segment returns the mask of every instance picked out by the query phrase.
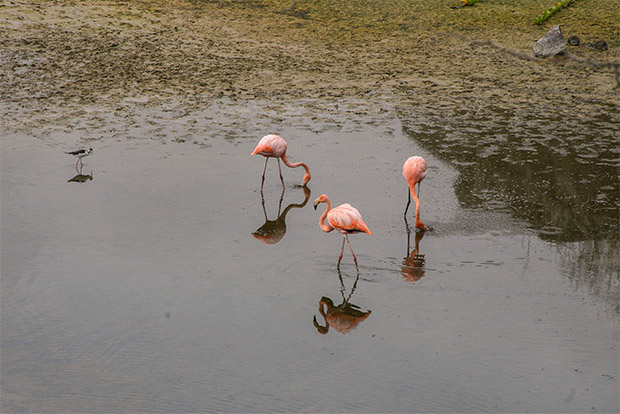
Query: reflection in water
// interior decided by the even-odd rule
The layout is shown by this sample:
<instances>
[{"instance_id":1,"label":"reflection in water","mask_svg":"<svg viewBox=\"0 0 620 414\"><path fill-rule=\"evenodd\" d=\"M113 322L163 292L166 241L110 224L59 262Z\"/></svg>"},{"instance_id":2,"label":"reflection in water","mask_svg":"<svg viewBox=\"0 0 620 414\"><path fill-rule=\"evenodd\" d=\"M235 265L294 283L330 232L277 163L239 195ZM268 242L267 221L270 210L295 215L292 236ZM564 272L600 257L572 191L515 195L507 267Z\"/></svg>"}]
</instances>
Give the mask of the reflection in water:
<instances>
[{"instance_id":1,"label":"reflection in water","mask_svg":"<svg viewBox=\"0 0 620 414\"><path fill-rule=\"evenodd\" d=\"M357 306L349 302L356 289L359 278L359 272L357 272L356 278L348 296L344 296L346 290L340 269L338 274L341 285L342 304L335 306L333 300L324 296L319 300L319 312L323 317L325 322L325 326L320 325L314 315L313 323L318 332L322 334L327 334L329 330L330 326L337 331L343 334L349 333L358 327L360 323L369 317L371 310L363 311Z\"/></svg>"},{"instance_id":2,"label":"reflection in water","mask_svg":"<svg viewBox=\"0 0 620 414\"><path fill-rule=\"evenodd\" d=\"M403 260L401 270L402 277L409 282L418 282L425 274L425 255L419 253L419 244L426 232L422 231L415 231L414 248L410 254L410 241L411 231L405 218L408 237L407 238L407 255Z\"/></svg>"},{"instance_id":3,"label":"reflection in water","mask_svg":"<svg viewBox=\"0 0 620 414\"><path fill-rule=\"evenodd\" d=\"M620 148L618 144L619 120L617 107L609 106L596 113L583 114L563 112L563 117L548 108L524 107L505 109L491 105L454 110L422 108L424 114L400 113L404 132L413 137L437 156L446 160L457 168L460 174L454 186L459 201L466 207L506 212L528 222L538 233L541 239L557 243L561 263L573 280L592 289L602 298L618 298L620 279L620 257L618 253L620 213Z\"/></svg>"},{"instance_id":4,"label":"reflection in water","mask_svg":"<svg viewBox=\"0 0 620 414\"><path fill-rule=\"evenodd\" d=\"M572 118L558 118L554 113L527 109L510 111L491 106L477 109L474 114L466 110L460 113L425 113L423 124L417 118L403 119L404 131L438 155L457 167L460 173L454 190L461 203L468 207L510 211L514 215L529 222L539 233L541 238L553 241L569 241L617 239L619 224L619 158L617 110L613 108L581 118L578 113Z\"/></svg>"},{"instance_id":5,"label":"reflection in water","mask_svg":"<svg viewBox=\"0 0 620 414\"><path fill-rule=\"evenodd\" d=\"M620 313L620 240L589 240L581 242L558 244L557 249L561 266L567 271L574 283L578 286L585 286L589 292L602 298L608 302L615 313Z\"/></svg>"},{"instance_id":6,"label":"reflection in water","mask_svg":"<svg viewBox=\"0 0 620 414\"><path fill-rule=\"evenodd\" d=\"M78 174L76 175L72 178L67 181L68 182L73 182L84 183L90 180L93 180L93 172L91 171L90 175L88 175L82 174L82 168L80 165L79 171L77 167L76 170Z\"/></svg>"},{"instance_id":7,"label":"reflection in water","mask_svg":"<svg viewBox=\"0 0 620 414\"><path fill-rule=\"evenodd\" d=\"M266 244L276 244L283 238L286 233L286 216L292 208L303 208L306 204L310 197L311 193L310 189L307 186L302 187L304 194L304 199L302 203L297 204L293 203L288 205L280 215L284 192L283 188L279 201L278 208L278 218L275 220L269 220L267 215L264 196L262 190L261 193L262 205L266 222L252 234L257 239Z\"/></svg>"}]
</instances>

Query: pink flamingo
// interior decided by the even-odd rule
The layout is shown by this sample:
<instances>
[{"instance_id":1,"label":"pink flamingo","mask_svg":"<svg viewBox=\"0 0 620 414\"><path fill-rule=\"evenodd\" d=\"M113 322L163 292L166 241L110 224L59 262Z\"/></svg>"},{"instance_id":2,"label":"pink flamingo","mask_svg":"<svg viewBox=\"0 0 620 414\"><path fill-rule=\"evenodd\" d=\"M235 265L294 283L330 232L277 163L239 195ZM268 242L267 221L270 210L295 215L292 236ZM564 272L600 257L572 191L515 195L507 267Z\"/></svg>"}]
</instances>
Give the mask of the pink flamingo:
<instances>
[{"instance_id":1,"label":"pink flamingo","mask_svg":"<svg viewBox=\"0 0 620 414\"><path fill-rule=\"evenodd\" d=\"M406 222L406 214L411 201L411 197L412 195L416 205L415 218L415 227L422 230L428 230L428 229L419 218L420 214L420 203L415 190L415 184L418 184L418 193L419 195L421 181L425 178L427 170L427 163L422 157L416 156L412 156L406 160L403 166L403 175L407 182L410 190L407 204L404 215Z\"/></svg>"},{"instance_id":2,"label":"pink flamingo","mask_svg":"<svg viewBox=\"0 0 620 414\"><path fill-rule=\"evenodd\" d=\"M290 163L286 156L287 144L284 139L277 135L270 134L265 136L261 139L252 153L253 156L257 154L266 157L264 169L262 177L261 190L262 191L265 178L265 174L268 160L270 157L274 157L278 159L278 166L283 188L284 188L284 183L281 171L280 162L280 157L288 167L295 168L300 166L305 169L305 173L301 185L304 188L311 178L309 169L306 164L302 162L294 163Z\"/></svg>"},{"instance_id":3,"label":"pink flamingo","mask_svg":"<svg viewBox=\"0 0 620 414\"><path fill-rule=\"evenodd\" d=\"M319 203L326 203L326 209L321 216L319 222L320 228L325 232L330 232L336 228L343 236L343 241L337 267L339 267L343 254L345 240L348 243L357 268L358 267L356 255L353 251L347 235L353 233L358 233L362 232L373 235L363 220L358 210L346 203L332 209L330 201L327 195L323 194L314 200L314 205L315 211ZM326 218L328 223L324 223Z\"/></svg>"}]
</instances>

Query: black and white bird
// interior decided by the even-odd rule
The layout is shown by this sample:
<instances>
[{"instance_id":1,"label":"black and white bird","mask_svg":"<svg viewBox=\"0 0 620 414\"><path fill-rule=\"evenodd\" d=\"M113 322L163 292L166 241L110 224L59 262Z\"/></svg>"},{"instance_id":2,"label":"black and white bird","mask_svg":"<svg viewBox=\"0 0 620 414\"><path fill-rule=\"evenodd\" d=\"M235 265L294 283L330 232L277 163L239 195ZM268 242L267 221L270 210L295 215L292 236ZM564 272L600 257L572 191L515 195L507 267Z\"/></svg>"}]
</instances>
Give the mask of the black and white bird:
<instances>
[{"instance_id":1,"label":"black and white bird","mask_svg":"<svg viewBox=\"0 0 620 414\"><path fill-rule=\"evenodd\" d=\"M90 148L88 150L84 149L82 149L70 152L65 152L78 158L76 162L76 169L79 162L82 165L82 158L92 154L94 149Z\"/></svg>"}]
</instances>

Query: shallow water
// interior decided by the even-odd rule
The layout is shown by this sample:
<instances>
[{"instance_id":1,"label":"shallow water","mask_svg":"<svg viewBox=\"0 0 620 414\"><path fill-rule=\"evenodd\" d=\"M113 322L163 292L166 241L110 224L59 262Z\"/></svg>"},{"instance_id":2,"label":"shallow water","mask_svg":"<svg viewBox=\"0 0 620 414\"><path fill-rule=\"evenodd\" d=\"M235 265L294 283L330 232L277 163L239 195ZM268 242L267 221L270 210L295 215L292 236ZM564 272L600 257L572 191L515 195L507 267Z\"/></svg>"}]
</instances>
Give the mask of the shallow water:
<instances>
[{"instance_id":1,"label":"shallow water","mask_svg":"<svg viewBox=\"0 0 620 414\"><path fill-rule=\"evenodd\" d=\"M67 128L30 134L4 133L2 141L2 412L523 412L614 412L618 410L618 265L617 236L593 237L590 229L572 239L564 222L531 220L527 214L517 214L506 201L512 180L484 179L484 188L507 196L469 200L461 184L472 175L425 136L411 133L416 114L353 101L309 115L303 107L281 108L223 101L205 111L185 112L162 108L140 110L132 120L89 117ZM358 279L350 253L346 249L340 273L336 268L341 235L323 233L317 225L323 206L314 212L311 202L323 192L337 205L347 201L359 209L373 234L350 236L361 267ZM313 176L307 192L297 186L304 172L283 167L286 188L283 193L275 162L270 160L263 195L259 192L263 158L249 156L260 136L276 131L288 140L290 160L309 163ZM401 171L403 160L414 154L425 156L430 168L421 190L422 218L434 230L422 235L408 233L402 216L408 195ZM71 157L62 153L80 144L95 148L78 175ZM512 177L515 173L500 162L493 164L494 176ZM602 189L607 204L614 192ZM561 184L552 186L559 194L565 191Z\"/></svg>"}]
</instances>

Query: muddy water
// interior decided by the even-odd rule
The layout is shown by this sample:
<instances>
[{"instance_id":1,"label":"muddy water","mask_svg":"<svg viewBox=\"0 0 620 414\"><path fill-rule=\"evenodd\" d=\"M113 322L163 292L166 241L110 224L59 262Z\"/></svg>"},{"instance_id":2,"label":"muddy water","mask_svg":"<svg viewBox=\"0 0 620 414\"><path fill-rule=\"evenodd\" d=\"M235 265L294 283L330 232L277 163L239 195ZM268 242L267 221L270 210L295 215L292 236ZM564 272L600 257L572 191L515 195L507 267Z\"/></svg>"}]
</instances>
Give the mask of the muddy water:
<instances>
[{"instance_id":1,"label":"muddy water","mask_svg":"<svg viewBox=\"0 0 620 414\"><path fill-rule=\"evenodd\" d=\"M540 223L513 210L509 202L513 172L499 161L492 170L505 180L488 179L482 186L503 196L470 202L463 189L472 174L425 135L411 130L423 118L375 103L349 102L310 113L304 105L283 108L267 104L223 101L205 110L185 112L169 108L141 109L138 103L131 120L100 114L82 119L65 128L2 135L2 404L4 412L483 412L613 412L618 410L618 309L617 236L593 237L590 229L572 239L561 222ZM321 232L312 201L324 192L337 204L348 202L358 208L374 235L350 236L360 264L359 278L348 250L339 273L336 267L342 237ZM259 192L263 158L249 156L260 135L276 131L288 139L290 160L309 163L313 177L307 191L297 187L303 172L284 168L284 193L273 161L269 163L264 193ZM407 194L400 166L412 154L425 156L430 168L421 190L422 218L434 230L422 235L408 232L403 217ZM90 145L95 151L76 172L73 159L62 151ZM497 147L498 157L521 156ZM605 204L614 192L602 189ZM562 182L551 187L563 194Z\"/></svg>"}]
</instances>

